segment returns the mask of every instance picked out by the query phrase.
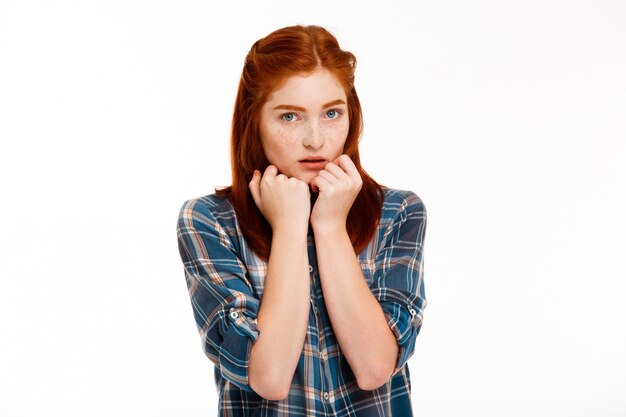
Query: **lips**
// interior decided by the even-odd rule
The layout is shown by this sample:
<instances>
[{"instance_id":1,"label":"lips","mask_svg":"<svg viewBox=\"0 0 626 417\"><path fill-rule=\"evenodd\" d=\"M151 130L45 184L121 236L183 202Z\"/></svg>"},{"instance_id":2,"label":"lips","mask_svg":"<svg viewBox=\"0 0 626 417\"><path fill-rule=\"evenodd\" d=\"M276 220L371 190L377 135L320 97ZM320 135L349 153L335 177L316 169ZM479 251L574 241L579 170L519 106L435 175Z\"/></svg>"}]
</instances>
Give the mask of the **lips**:
<instances>
[{"instance_id":1,"label":"lips","mask_svg":"<svg viewBox=\"0 0 626 417\"><path fill-rule=\"evenodd\" d=\"M325 158L321 157L313 156L315 157L310 157L302 159L298 162L322 162L326 160Z\"/></svg>"},{"instance_id":2,"label":"lips","mask_svg":"<svg viewBox=\"0 0 626 417\"><path fill-rule=\"evenodd\" d=\"M310 170L323 170L326 163L326 160L322 158L316 158L318 159L311 158L308 158L304 159L299 161L299 162L303 168Z\"/></svg>"}]
</instances>

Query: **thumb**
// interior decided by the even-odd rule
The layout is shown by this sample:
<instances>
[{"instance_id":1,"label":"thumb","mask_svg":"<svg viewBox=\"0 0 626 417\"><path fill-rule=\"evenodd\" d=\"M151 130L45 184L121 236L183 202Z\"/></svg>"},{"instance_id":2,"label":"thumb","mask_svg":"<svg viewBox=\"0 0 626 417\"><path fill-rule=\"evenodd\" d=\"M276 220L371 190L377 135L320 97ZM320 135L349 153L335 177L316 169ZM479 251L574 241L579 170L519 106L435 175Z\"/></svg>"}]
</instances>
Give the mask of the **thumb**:
<instances>
[{"instance_id":1,"label":"thumb","mask_svg":"<svg viewBox=\"0 0 626 417\"><path fill-rule=\"evenodd\" d=\"M254 200L256 205L261 209L260 181L261 177L260 171L255 169L252 179L249 183L249 187Z\"/></svg>"}]
</instances>

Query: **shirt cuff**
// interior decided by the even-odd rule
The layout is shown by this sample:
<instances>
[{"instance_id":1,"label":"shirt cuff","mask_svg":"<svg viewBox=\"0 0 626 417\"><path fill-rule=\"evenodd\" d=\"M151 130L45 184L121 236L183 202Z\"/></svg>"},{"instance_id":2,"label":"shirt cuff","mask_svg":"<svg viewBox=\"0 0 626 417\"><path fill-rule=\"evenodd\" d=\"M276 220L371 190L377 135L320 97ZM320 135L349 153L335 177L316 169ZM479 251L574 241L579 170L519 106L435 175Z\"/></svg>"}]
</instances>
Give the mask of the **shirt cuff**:
<instances>
[{"instance_id":1,"label":"shirt cuff","mask_svg":"<svg viewBox=\"0 0 626 417\"><path fill-rule=\"evenodd\" d=\"M232 383L245 391L254 392L249 384L249 356L253 342L256 341L260 333L257 327L257 319L246 316L242 309L232 307L224 310L225 316L221 322L222 343L218 346L219 358L219 368L223 376Z\"/></svg>"},{"instance_id":2,"label":"shirt cuff","mask_svg":"<svg viewBox=\"0 0 626 417\"><path fill-rule=\"evenodd\" d=\"M396 337L399 349L398 355L392 376L393 376L402 369L413 354L417 335L419 334L423 318L423 311L426 306L426 301L418 296L402 290L390 288L378 288L371 291L379 303L387 319L387 323Z\"/></svg>"}]
</instances>

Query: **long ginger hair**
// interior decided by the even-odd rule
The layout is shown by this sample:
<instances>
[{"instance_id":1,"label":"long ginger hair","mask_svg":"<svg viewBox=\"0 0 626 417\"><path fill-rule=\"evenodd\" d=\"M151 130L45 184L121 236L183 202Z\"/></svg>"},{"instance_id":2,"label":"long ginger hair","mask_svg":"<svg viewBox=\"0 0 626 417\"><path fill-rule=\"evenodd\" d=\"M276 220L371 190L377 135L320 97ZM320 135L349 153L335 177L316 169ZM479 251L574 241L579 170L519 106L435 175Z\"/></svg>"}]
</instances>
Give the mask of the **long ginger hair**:
<instances>
[{"instance_id":1,"label":"long ginger hair","mask_svg":"<svg viewBox=\"0 0 626 417\"><path fill-rule=\"evenodd\" d=\"M323 27L313 25L307 26L297 25L276 30L253 44L246 57L237 92L231 128L231 155L232 185L215 191L217 195L227 197L235 210L241 232L252 250L261 258L267 262L269 258L272 232L270 225L256 205L248 186L256 168L263 174L269 163L262 149L259 131L259 116L261 108L273 90L288 77L309 73L320 67L329 70L343 86L346 92L349 121L349 130L343 150L352 160L361 176L363 184L348 214L346 228L356 254L360 253L373 237L382 211L383 197L382 187L367 174L360 165L358 146L363 124L361 107L354 85L355 55L340 48L336 38Z\"/></svg>"}]
</instances>

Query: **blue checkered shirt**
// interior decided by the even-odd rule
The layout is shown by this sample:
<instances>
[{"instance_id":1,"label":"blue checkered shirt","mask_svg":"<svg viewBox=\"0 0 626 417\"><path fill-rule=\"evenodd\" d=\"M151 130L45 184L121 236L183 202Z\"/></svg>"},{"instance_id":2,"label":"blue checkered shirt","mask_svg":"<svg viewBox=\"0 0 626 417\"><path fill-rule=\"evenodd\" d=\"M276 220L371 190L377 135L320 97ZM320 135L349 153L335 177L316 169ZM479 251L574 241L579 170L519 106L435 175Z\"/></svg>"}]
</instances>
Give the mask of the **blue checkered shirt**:
<instances>
[{"instance_id":1,"label":"blue checkered shirt","mask_svg":"<svg viewBox=\"0 0 626 417\"><path fill-rule=\"evenodd\" d=\"M410 372L406 362L413 354L417 336L421 328L426 301L423 277L423 248L426 225L426 209L421 199L414 192L383 187L385 195L381 217L376 233L366 248L357 255L365 279L374 296L379 302L398 343L399 353L393 374L385 384L374 390L361 390L333 332L325 305L317 266L314 236L310 227L308 236L311 306L304 348L294 374L289 394L284 400L274 401L265 399L254 392L248 382L248 367L251 345L259 335L256 320L262 298L267 264L252 251L241 234L234 209L227 199L212 194L185 201L180 210L177 226L178 245L194 317L201 339L203 351L215 366L214 377L219 398L219 416L265 416L412 417Z\"/></svg>"}]
</instances>

